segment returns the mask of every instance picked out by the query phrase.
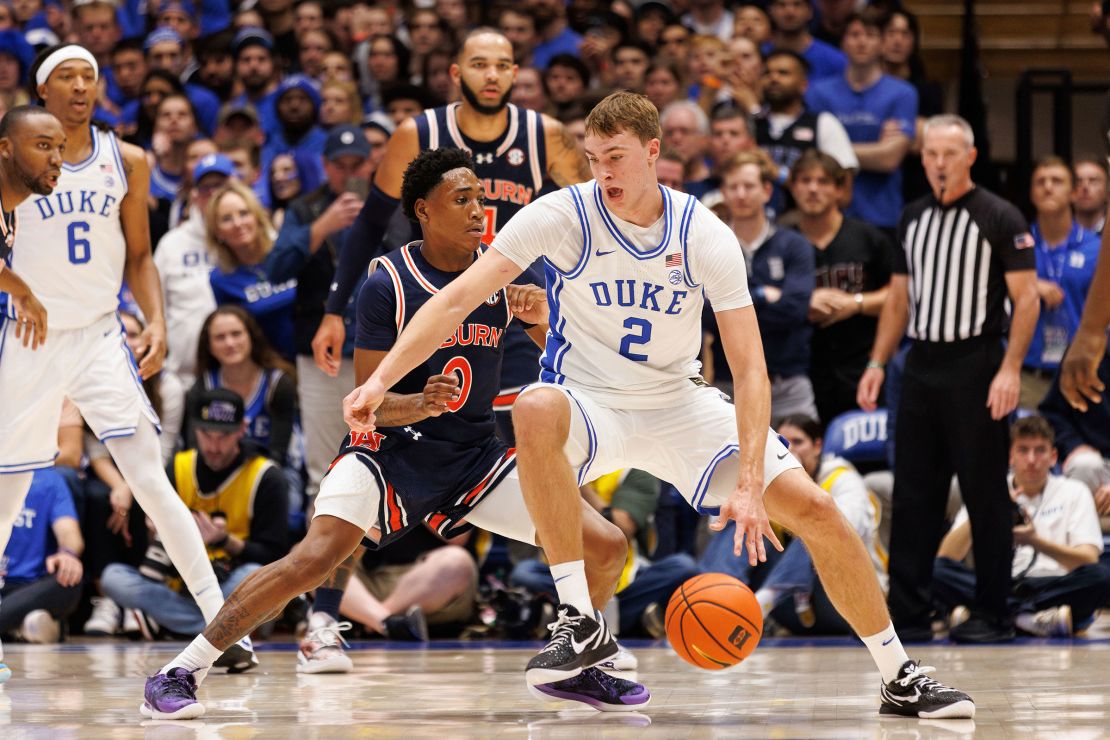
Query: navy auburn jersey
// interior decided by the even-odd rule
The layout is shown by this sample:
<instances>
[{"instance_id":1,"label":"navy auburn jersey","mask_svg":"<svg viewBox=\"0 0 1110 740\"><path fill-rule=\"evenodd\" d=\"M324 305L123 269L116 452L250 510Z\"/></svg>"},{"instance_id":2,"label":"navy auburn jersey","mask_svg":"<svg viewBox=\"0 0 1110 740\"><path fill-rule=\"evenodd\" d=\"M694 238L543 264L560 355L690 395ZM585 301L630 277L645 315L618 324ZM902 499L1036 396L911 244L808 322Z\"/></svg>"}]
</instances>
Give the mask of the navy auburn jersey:
<instances>
[{"instance_id":1,"label":"navy auburn jersey","mask_svg":"<svg viewBox=\"0 0 1110 740\"><path fill-rule=\"evenodd\" d=\"M545 142L542 120L540 113L508 104L508 125L503 137L487 142L474 141L462 132L457 121L457 113L460 103L453 103L446 106L426 110L415 119L421 150L454 147L466 150L473 158L478 179L483 183L486 197L486 235L483 239L487 244L513 215L540 195L547 169Z\"/></svg>"},{"instance_id":2,"label":"navy auburn jersey","mask_svg":"<svg viewBox=\"0 0 1110 740\"><path fill-rule=\"evenodd\" d=\"M466 136L456 122L459 102L428 110L415 118L421 150L453 146L469 151L475 163L475 171L485 190L486 233L482 240L488 245L499 230L522 208L540 196L545 184L547 161L542 116L537 112L508 104L508 123L504 136L489 142L478 142ZM508 346L501 374L501 389L512 399L522 387L538 380L540 351L516 324L510 327L507 339Z\"/></svg>"},{"instance_id":3,"label":"navy auburn jersey","mask_svg":"<svg viewBox=\"0 0 1110 740\"><path fill-rule=\"evenodd\" d=\"M478 306L431 356L389 390L399 394L420 394L432 375L456 373L460 379L460 396L447 413L401 427L381 427L369 434L351 432L344 441L340 456L353 452L373 472L384 494L379 520L382 531L381 547L424 519L444 534L457 532L456 524L515 466L514 452L494 436L493 400L497 396L506 329L513 318L503 289ZM461 273L445 273L431 266L421 253L420 242L414 242L374 260L358 299L355 347L362 350L388 351L417 310L431 297Z\"/></svg>"}]
</instances>

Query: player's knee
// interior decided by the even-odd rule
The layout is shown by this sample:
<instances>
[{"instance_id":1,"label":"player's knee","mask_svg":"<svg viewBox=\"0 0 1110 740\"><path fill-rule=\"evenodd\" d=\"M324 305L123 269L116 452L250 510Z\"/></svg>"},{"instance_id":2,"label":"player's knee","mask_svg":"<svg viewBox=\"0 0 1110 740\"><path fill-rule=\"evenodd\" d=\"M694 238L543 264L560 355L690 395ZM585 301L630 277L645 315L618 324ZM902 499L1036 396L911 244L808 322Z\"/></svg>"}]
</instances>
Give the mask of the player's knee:
<instances>
[{"instance_id":1,"label":"player's knee","mask_svg":"<svg viewBox=\"0 0 1110 740\"><path fill-rule=\"evenodd\" d=\"M606 572L620 572L625 563L628 550L628 543L626 537L619 527L603 519L592 534L593 545L591 554L598 567Z\"/></svg>"},{"instance_id":2,"label":"player's knee","mask_svg":"<svg viewBox=\"0 0 1110 740\"><path fill-rule=\"evenodd\" d=\"M1086 451L1074 455L1066 462L1064 473L1069 477L1085 482L1098 479L1105 466L1102 456L1098 452Z\"/></svg>"},{"instance_id":3,"label":"player's knee","mask_svg":"<svg viewBox=\"0 0 1110 740\"><path fill-rule=\"evenodd\" d=\"M565 440L569 429L569 407L565 395L558 391L546 388L540 388L534 391L522 395L514 402L512 412L514 428L518 442L537 441L545 439L558 440Z\"/></svg>"}]
</instances>

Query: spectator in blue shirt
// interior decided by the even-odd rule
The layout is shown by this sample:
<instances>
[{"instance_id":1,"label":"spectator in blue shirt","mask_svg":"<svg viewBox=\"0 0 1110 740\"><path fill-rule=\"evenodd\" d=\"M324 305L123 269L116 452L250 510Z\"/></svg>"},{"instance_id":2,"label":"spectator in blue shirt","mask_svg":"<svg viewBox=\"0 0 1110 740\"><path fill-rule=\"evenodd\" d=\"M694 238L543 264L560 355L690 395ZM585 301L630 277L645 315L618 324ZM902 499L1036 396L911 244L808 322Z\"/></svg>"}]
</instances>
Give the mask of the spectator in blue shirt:
<instances>
[{"instance_id":1,"label":"spectator in blue shirt","mask_svg":"<svg viewBox=\"0 0 1110 740\"><path fill-rule=\"evenodd\" d=\"M143 45L146 67L151 70L163 69L181 80L185 76L188 45L177 31L169 27L159 27L146 36ZM200 85L184 83L184 89L196 112L198 125L205 135L210 135L214 132L220 107L220 102L215 93Z\"/></svg>"},{"instance_id":2,"label":"spectator in blue shirt","mask_svg":"<svg viewBox=\"0 0 1110 740\"><path fill-rule=\"evenodd\" d=\"M274 43L273 37L264 29L247 27L237 33L232 44L234 60L234 78L242 84L242 93L229 101L236 104L250 103L256 109L263 130L268 135L278 127L275 105L279 77L273 55Z\"/></svg>"},{"instance_id":3,"label":"spectator in blue shirt","mask_svg":"<svg viewBox=\"0 0 1110 740\"><path fill-rule=\"evenodd\" d=\"M730 216L728 222L744 251L752 297L762 338L768 372L771 378L771 417L776 420L799 412L817 418L814 391L808 375L812 329L808 321L809 304L816 283L814 250L807 240L793 229L777 229L766 214L777 175L777 165L762 151L740 152L721 167L721 191ZM713 368L728 368L722 355Z\"/></svg>"},{"instance_id":4,"label":"spectator in blue shirt","mask_svg":"<svg viewBox=\"0 0 1110 740\"><path fill-rule=\"evenodd\" d=\"M317 122L321 100L319 90L314 80L304 75L297 74L288 77L280 84L274 96L276 115L276 128L268 132L267 142L262 151L261 168L263 172L270 172L270 164L278 154L286 153L291 154L311 169L301 174L311 184L307 186L313 189L324 179L320 157L327 135Z\"/></svg>"},{"instance_id":5,"label":"spectator in blue shirt","mask_svg":"<svg viewBox=\"0 0 1110 740\"><path fill-rule=\"evenodd\" d=\"M569 54L577 57L583 37L570 28L567 21L566 4L563 0L527 0L526 7L534 13L541 40L533 52L532 63L535 68L545 70L553 56L560 54Z\"/></svg>"},{"instance_id":6,"label":"spectator in blue shirt","mask_svg":"<svg viewBox=\"0 0 1110 740\"><path fill-rule=\"evenodd\" d=\"M6 562L6 572L0 582L0 635L18 631L25 641L38 643L55 643L61 636L60 622L74 610L80 598L83 568L80 556L84 546L71 493L62 476L52 468L35 471L31 486L0 562Z\"/></svg>"},{"instance_id":7,"label":"spectator in blue shirt","mask_svg":"<svg viewBox=\"0 0 1110 740\"><path fill-rule=\"evenodd\" d=\"M836 115L848 133L860 165L848 214L887 230L893 235L903 206L901 165L913 142L918 105L917 91L909 83L883 73L881 58L881 16L875 8L851 15L843 40L843 46L848 58L848 67L844 75L819 81L811 85L806 95L807 108L817 112L828 111Z\"/></svg>"},{"instance_id":8,"label":"spectator in blue shirt","mask_svg":"<svg viewBox=\"0 0 1110 740\"><path fill-rule=\"evenodd\" d=\"M773 24L773 33L772 40L761 45L764 56L773 49L786 49L801 55L809 65L809 79L813 82L827 78L843 76L846 66L845 55L837 48L815 38L809 33L809 25L813 16L813 10L809 0L772 0L767 8Z\"/></svg>"},{"instance_id":9,"label":"spectator in blue shirt","mask_svg":"<svg viewBox=\"0 0 1110 740\"><path fill-rule=\"evenodd\" d=\"M293 311L296 280L274 283L265 271L264 262L272 247L274 235L270 220L250 188L236 180L230 180L213 195L206 208L206 229L209 245L217 257L218 266L210 273L210 281L217 304L237 304L253 315L271 344L286 360L292 360L294 352Z\"/></svg>"},{"instance_id":10,"label":"spectator in blue shirt","mask_svg":"<svg viewBox=\"0 0 1110 740\"><path fill-rule=\"evenodd\" d=\"M1071 208L1074 192L1074 174L1067 162L1053 155L1038 162L1033 171L1030 187L1030 197L1036 212L1036 219L1031 228L1036 254L1037 286L1042 305L1035 332L1023 363L1020 403L1023 408L1035 408L1044 398L1058 369L1065 350L1075 334L1093 276L1100 246L1099 236L1079 225L1073 217Z\"/></svg>"}]
</instances>

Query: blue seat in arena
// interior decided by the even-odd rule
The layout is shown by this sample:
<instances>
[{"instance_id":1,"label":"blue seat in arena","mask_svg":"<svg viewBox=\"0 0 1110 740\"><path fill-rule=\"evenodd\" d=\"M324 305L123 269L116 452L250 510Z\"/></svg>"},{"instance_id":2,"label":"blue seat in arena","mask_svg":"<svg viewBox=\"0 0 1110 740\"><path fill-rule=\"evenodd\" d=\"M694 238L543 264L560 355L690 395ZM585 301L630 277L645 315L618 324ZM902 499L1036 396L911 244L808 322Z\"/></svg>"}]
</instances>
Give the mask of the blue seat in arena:
<instances>
[{"instance_id":1,"label":"blue seat in arena","mask_svg":"<svg viewBox=\"0 0 1110 740\"><path fill-rule=\"evenodd\" d=\"M886 408L879 408L872 412L860 410L842 413L833 419L828 425L824 435L823 452L829 455L838 455L853 463L868 462L881 462L886 460L888 433L887 421L888 417Z\"/></svg>"}]
</instances>

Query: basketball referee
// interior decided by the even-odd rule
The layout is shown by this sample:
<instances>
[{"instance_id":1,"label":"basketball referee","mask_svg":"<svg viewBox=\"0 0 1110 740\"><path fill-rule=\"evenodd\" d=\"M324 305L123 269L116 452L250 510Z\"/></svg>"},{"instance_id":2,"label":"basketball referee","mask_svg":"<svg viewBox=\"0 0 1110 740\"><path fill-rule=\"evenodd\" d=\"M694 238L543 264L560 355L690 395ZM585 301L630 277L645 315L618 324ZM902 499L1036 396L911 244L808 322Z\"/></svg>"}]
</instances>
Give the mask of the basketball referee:
<instances>
[{"instance_id":1,"label":"basketball referee","mask_svg":"<svg viewBox=\"0 0 1110 740\"><path fill-rule=\"evenodd\" d=\"M1009 440L1006 417L1018 406L1021 366L1039 315L1033 240L1018 209L972 182L970 171L977 154L970 125L955 115L931 117L924 126L922 160L932 193L908 205L902 215L888 300L883 309L870 361L860 381L857 400L864 409L873 409L883 382L885 362L892 356L905 330L913 341L907 359L895 430L895 474L891 538L889 604L896 629L905 641L932 639L930 590L934 560L942 534L951 474L957 474L972 526L977 588L971 619L949 633L957 642L992 642L1012 640L1014 633L1007 607L1011 581L1012 524L1007 477ZM1014 309L1007 316L1007 294Z\"/></svg>"}]
</instances>

